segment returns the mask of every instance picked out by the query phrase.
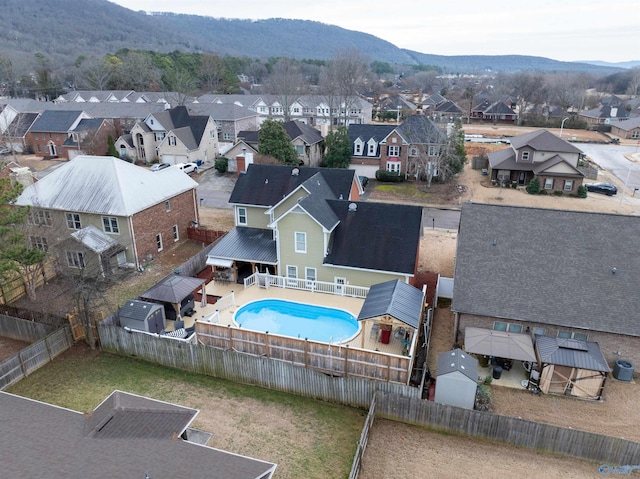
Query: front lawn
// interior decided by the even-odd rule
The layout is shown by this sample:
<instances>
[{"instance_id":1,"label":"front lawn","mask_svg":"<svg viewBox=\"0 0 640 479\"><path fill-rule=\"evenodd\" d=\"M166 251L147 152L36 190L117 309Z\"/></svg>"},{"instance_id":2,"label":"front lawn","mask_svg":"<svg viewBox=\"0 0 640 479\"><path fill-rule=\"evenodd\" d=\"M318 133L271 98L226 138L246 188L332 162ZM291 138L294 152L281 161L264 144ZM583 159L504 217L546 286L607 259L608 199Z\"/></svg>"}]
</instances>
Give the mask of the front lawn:
<instances>
[{"instance_id":1,"label":"front lawn","mask_svg":"<svg viewBox=\"0 0 640 479\"><path fill-rule=\"evenodd\" d=\"M275 478L343 478L348 476L366 412L346 407L180 371L132 359L100 352L92 352L85 346L78 345L10 388L8 392L83 412L91 411L115 389L134 393L200 410L191 426L214 434L208 445L259 459L278 463Z\"/></svg>"}]
</instances>

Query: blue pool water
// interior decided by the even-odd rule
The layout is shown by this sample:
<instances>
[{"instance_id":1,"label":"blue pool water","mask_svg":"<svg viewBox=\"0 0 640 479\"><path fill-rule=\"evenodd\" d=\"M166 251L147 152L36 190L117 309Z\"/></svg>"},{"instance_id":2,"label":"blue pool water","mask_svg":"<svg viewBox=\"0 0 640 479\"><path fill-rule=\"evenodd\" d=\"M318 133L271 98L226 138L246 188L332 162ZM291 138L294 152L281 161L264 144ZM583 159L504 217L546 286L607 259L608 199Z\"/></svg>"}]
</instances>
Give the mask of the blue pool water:
<instances>
[{"instance_id":1,"label":"blue pool water","mask_svg":"<svg viewBox=\"0 0 640 479\"><path fill-rule=\"evenodd\" d=\"M356 335L359 329L359 323L353 315L343 310L274 299L255 301L240 308L236 313L234 318L236 323L243 328L276 334L334 343L345 341Z\"/></svg>"}]
</instances>

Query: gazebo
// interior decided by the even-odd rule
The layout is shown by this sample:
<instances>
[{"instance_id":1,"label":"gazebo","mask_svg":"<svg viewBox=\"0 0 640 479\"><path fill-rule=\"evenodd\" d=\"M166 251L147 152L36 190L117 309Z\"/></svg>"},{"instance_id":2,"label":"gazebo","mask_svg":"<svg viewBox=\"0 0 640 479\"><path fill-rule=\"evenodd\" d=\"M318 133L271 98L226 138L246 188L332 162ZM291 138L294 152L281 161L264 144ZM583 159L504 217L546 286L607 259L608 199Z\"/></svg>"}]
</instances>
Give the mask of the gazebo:
<instances>
[{"instance_id":1,"label":"gazebo","mask_svg":"<svg viewBox=\"0 0 640 479\"><path fill-rule=\"evenodd\" d=\"M192 312L193 308L193 293L205 283L205 279L175 275L171 275L144 292L138 297L142 300L157 302L165 304L165 312L167 319L176 320L181 316ZM203 295L206 294L203 287ZM168 309L167 305L172 305Z\"/></svg>"},{"instance_id":2,"label":"gazebo","mask_svg":"<svg viewBox=\"0 0 640 479\"><path fill-rule=\"evenodd\" d=\"M388 344L392 334L397 339L403 342L403 349L405 354L411 355L410 346L421 323L424 311L425 296L421 290L399 280L393 280L377 284L370 288L357 320L373 323L370 329L378 335L381 343ZM365 334L361 334L361 347L364 348Z\"/></svg>"}]
</instances>

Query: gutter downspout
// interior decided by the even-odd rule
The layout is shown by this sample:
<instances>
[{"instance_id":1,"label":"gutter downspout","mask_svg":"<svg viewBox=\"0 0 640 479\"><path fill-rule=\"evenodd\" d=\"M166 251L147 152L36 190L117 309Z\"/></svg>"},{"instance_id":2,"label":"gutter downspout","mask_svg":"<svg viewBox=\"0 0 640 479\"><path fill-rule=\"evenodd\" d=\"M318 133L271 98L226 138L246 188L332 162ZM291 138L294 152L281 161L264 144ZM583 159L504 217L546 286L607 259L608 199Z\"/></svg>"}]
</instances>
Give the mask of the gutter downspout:
<instances>
[{"instance_id":1,"label":"gutter downspout","mask_svg":"<svg viewBox=\"0 0 640 479\"><path fill-rule=\"evenodd\" d=\"M134 253L136 271L140 269L140 264L137 250L137 246L135 238L135 233L133 225L133 215L132 215L128 217L129 227L131 235L131 239Z\"/></svg>"}]
</instances>

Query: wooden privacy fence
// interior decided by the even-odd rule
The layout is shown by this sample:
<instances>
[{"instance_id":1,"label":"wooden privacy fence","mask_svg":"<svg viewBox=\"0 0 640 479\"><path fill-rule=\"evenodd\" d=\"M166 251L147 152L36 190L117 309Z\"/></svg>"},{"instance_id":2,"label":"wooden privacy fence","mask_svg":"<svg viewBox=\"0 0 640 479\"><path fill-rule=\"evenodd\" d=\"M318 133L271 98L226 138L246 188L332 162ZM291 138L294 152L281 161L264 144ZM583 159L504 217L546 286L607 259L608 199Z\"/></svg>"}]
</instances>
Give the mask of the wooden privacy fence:
<instances>
[{"instance_id":1,"label":"wooden privacy fence","mask_svg":"<svg viewBox=\"0 0 640 479\"><path fill-rule=\"evenodd\" d=\"M187 230L188 238L192 240L198 241L209 244L214 242L226 234L226 232L222 231L213 230L202 227L188 227Z\"/></svg>"},{"instance_id":2,"label":"wooden privacy fence","mask_svg":"<svg viewBox=\"0 0 640 479\"><path fill-rule=\"evenodd\" d=\"M411 358L379 352L309 340L254 331L197 321L196 332L199 344L218 349L229 350L254 356L263 357L313 369L328 374L346 377L350 376L407 384L410 376Z\"/></svg>"},{"instance_id":3,"label":"wooden privacy fence","mask_svg":"<svg viewBox=\"0 0 640 479\"><path fill-rule=\"evenodd\" d=\"M47 312L36 311L24 308L17 307L10 305L2 305L0 308L0 313L10 317L23 319L52 327L54 329L58 329L68 323L66 316L52 314Z\"/></svg>"},{"instance_id":4,"label":"wooden privacy fence","mask_svg":"<svg viewBox=\"0 0 640 479\"><path fill-rule=\"evenodd\" d=\"M52 326L32 321L6 315L0 313L0 336L31 343L40 339L55 330Z\"/></svg>"},{"instance_id":5,"label":"wooden privacy fence","mask_svg":"<svg viewBox=\"0 0 640 479\"><path fill-rule=\"evenodd\" d=\"M10 279L5 278L0 283L0 304L8 304L18 299L27 294L24 278L19 275L17 275ZM44 263L40 273L37 277L36 282L36 288L41 286L56 276L55 266L51 263Z\"/></svg>"},{"instance_id":6,"label":"wooden privacy fence","mask_svg":"<svg viewBox=\"0 0 640 479\"><path fill-rule=\"evenodd\" d=\"M312 398L324 400L361 408L367 408L377 390L404 396L419 397L421 392L416 388L401 384L354 377L335 376L326 374L283 361L270 358L243 354L230 350L217 349L199 344L189 344L166 340L148 335L129 333L120 327L109 325L107 321L102 321L98 326L102 350L109 352L131 356L173 368L220 378Z\"/></svg>"},{"instance_id":7,"label":"wooden privacy fence","mask_svg":"<svg viewBox=\"0 0 640 479\"><path fill-rule=\"evenodd\" d=\"M380 391L377 396L376 407L376 416L397 421L430 427L463 435L481 437L537 451L545 451L609 464L640 464L640 443L608 436L500 415L439 404L414 397L404 397Z\"/></svg>"},{"instance_id":8,"label":"wooden privacy fence","mask_svg":"<svg viewBox=\"0 0 640 479\"><path fill-rule=\"evenodd\" d=\"M50 334L44 338L26 347L17 353L0 363L0 390L3 390L10 385L27 376L32 372L50 361L73 345L73 339L71 333L70 327L67 325Z\"/></svg>"},{"instance_id":9,"label":"wooden privacy fence","mask_svg":"<svg viewBox=\"0 0 640 479\"><path fill-rule=\"evenodd\" d=\"M351 470L349 475L349 479L357 479L359 473L361 468L362 459L365 453L369 435L371 426L372 426L375 416L376 404L376 395L373 396L363 428L360 439L358 443Z\"/></svg>"}]
</instances>

